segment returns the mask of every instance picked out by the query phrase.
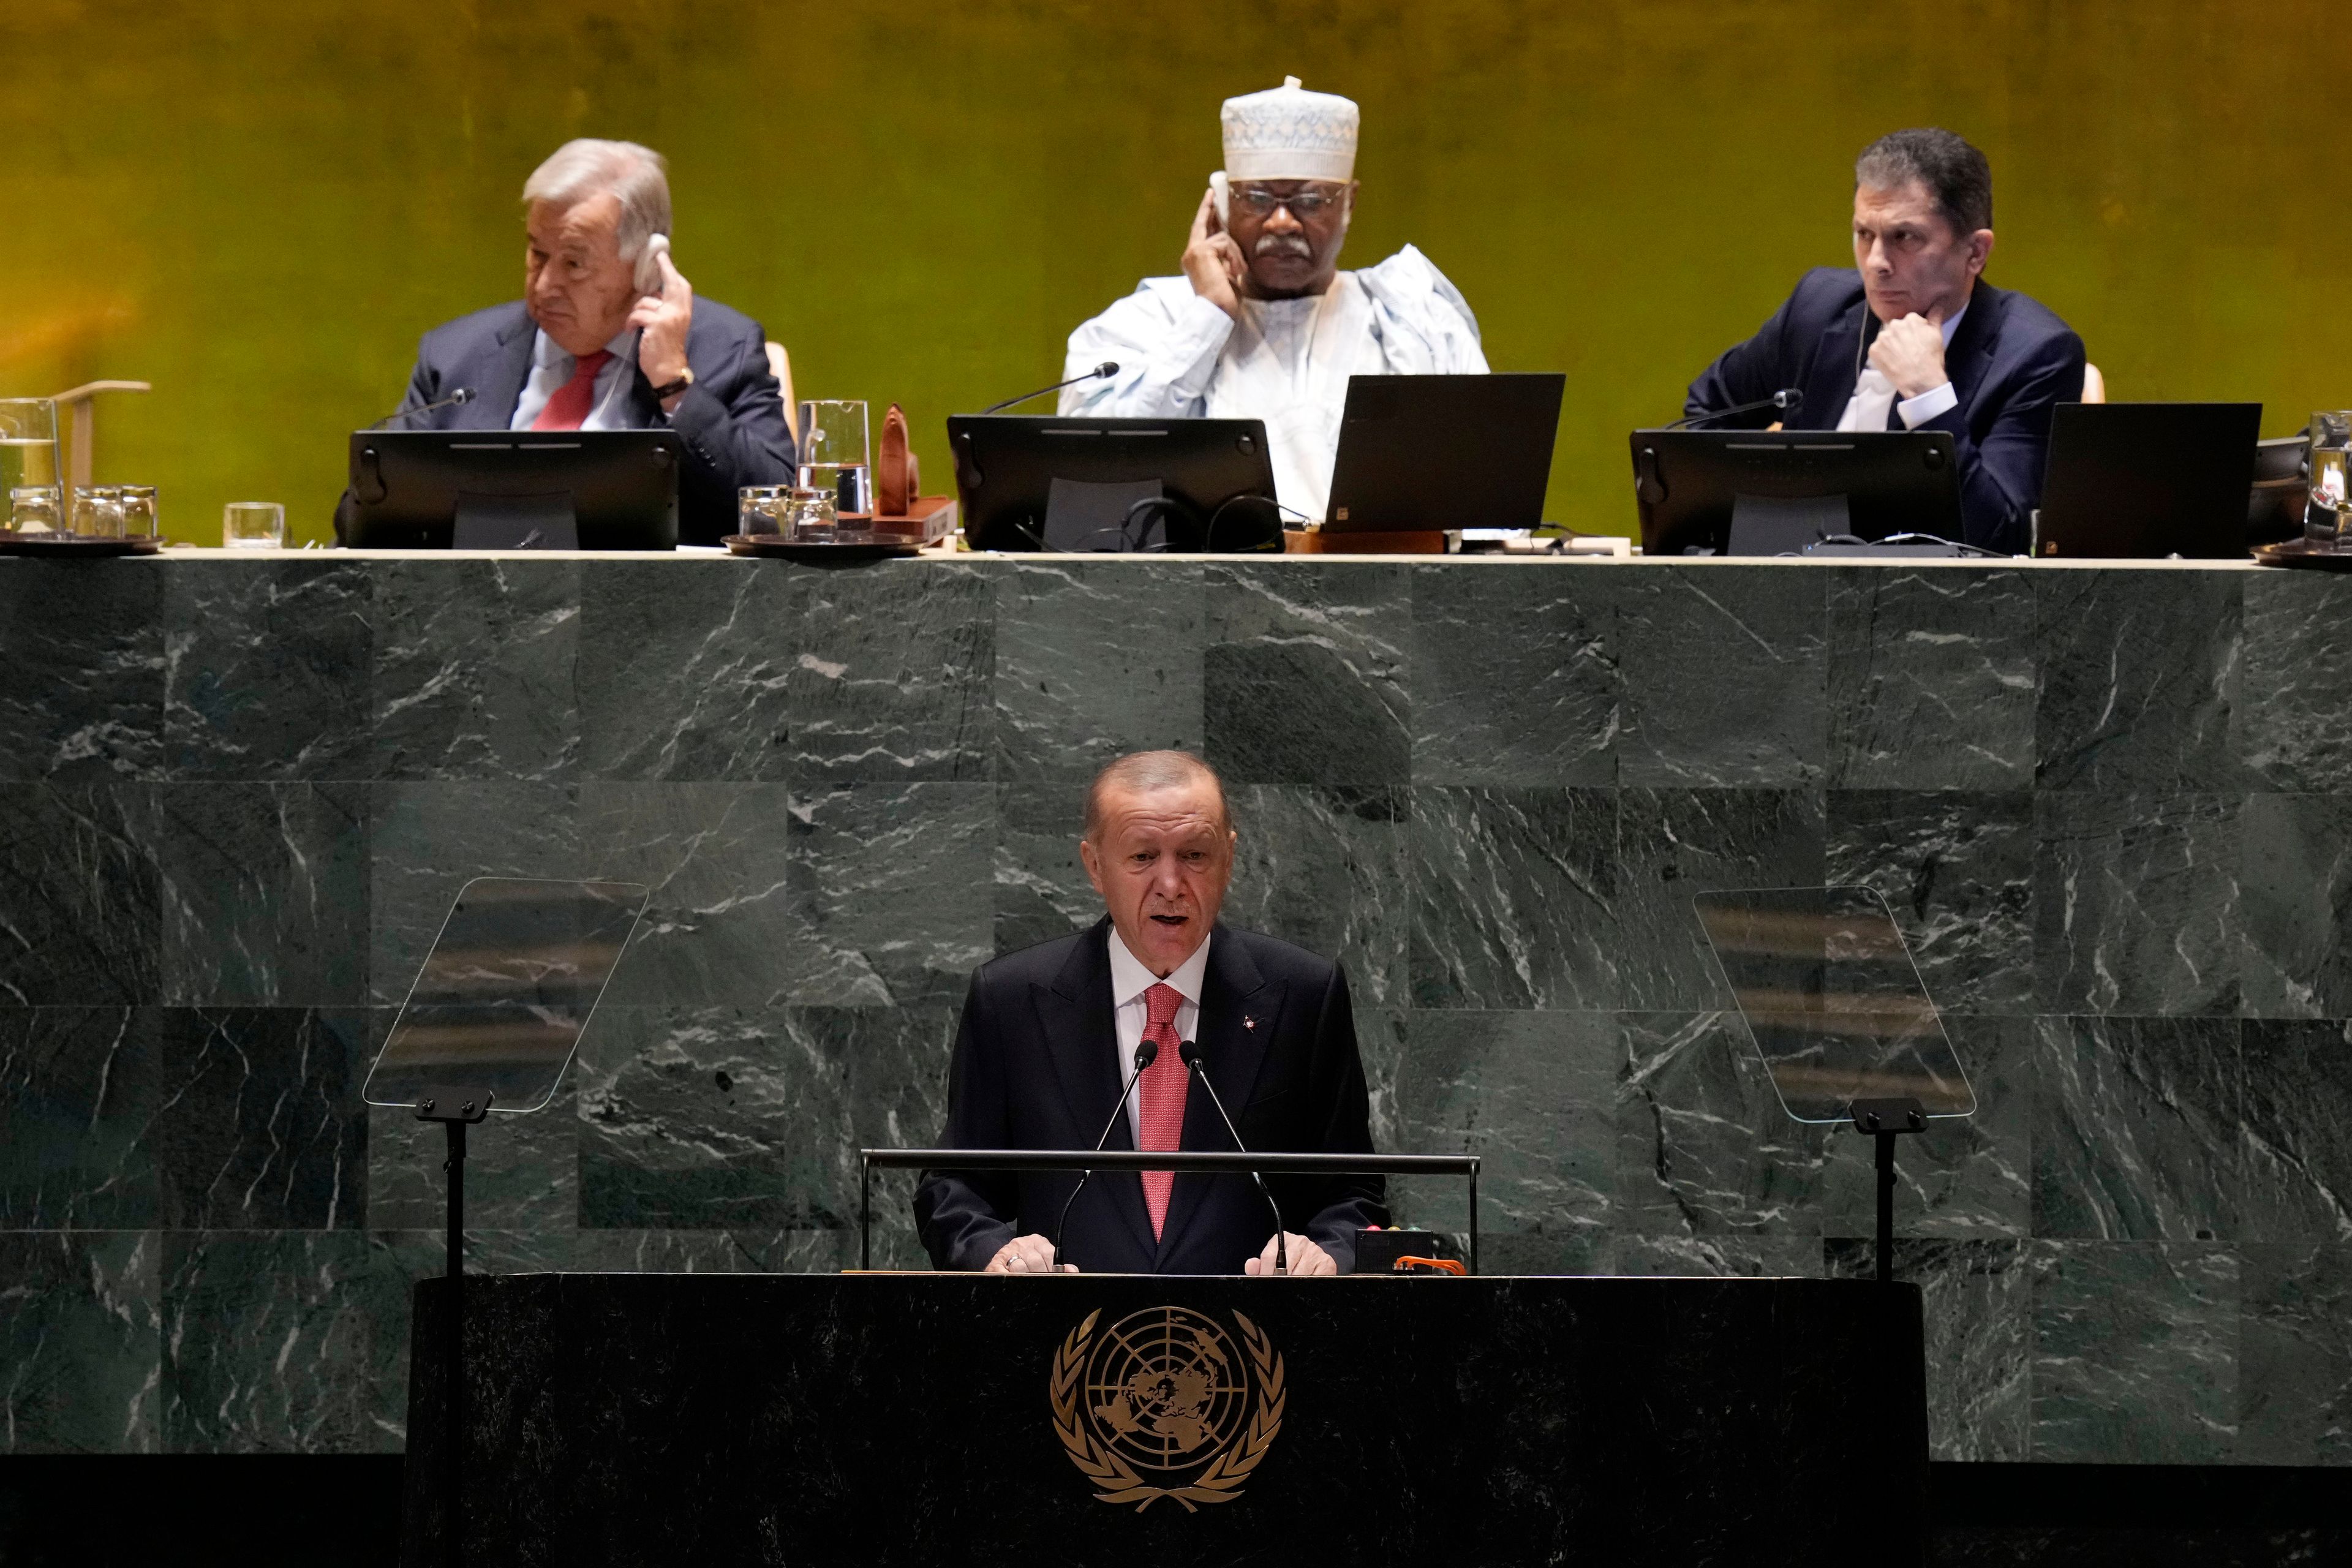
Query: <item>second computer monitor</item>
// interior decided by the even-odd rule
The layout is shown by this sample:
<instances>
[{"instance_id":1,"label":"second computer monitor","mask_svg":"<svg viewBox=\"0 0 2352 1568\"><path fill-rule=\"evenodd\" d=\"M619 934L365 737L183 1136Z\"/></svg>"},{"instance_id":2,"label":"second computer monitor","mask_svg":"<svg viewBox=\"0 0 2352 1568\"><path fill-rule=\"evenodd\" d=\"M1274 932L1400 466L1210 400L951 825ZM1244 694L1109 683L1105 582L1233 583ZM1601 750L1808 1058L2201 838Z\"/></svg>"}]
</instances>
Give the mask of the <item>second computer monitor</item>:
<instances>
[{"instance_id":1,"label":"second computer monitor","mask_svg":"<svg viewBox=\"0 0 2352 1568\"><path fill-rule=\"evenodd\" d=\"M1843 534L1872 542L1911 532L1955 542L1962 538L1958 469L1953 438L1944 432L1774 432L1650 429L1632 432L1631 442L1643 552L1651 555L1795 552L1816 540Z\"/></svg>"}]
</instances>

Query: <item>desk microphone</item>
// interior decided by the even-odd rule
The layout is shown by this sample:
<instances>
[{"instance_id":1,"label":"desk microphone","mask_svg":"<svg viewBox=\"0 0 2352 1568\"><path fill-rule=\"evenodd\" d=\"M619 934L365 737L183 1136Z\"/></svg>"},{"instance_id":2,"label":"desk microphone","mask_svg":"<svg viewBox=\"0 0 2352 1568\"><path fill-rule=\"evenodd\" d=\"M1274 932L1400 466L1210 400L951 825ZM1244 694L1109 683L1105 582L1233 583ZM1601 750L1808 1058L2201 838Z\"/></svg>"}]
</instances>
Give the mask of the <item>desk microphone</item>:
<instances>
[{"instance_id":1,"label":"desk microphone","mask_svg":"<svg viewBox=\"0 0 2352 1568\"><path fill-rule=\"evenodd\" d=\"M1209 1093L1213 1105L1226 1127L1237 1152L1248 1152L1209 1079L1202 1055L1194 1043L1187 1041L1180 1044L1180 1057ZM1276 1205L1259 1173L1252 1169L1249 1173L1275 1216L1276 1247L1276 1273L1286 1275L1286 1243L1282 1217Z\"/></svg>"},{"instance_id":2,"label":"desk microphone","mask_svg":"<svg viewBox=\"0 0 2352 1568\"><path fill-rule=\"evenodd\" d=\"M1120 1096L1094 1148L1094 1152L1101 1152L1118 1118L1126 1110L1129 1097L1141 1073L1151 1066L1159 1053L1159 1042L1146 1038L1139 1045L1134 1067L1128 1078ZM1053 1262L1057 1268L1061 1261L1061 1243L1068 1215L1077 1196L1091 1177L1092 1170L1087 1168L1066 1203L1057 1221L1053 1238Z\"/></svg>"},{"instance_id":3,"label":"desk microphone","mask_svg":"<svg viewBox=\"0 0 2352 1568\"><path fill-rule=\"evenodd\" d=\"M388 429L396 421L453 406L462 405L473 400L476 395L471 388L460 387L447 396L415 408L394 412L371 429Z\"/></svg>"},{"instance_id":4,"label":"desk microphone","mask_svg":"<svg viewBox=\"0 0 2352 1568\"><path fill-rule=\"evenodd\" d=\"M1120 367L1117 362L1106 361L1085 374L991 405L980 412L982 416L991 415L1078 383L1101 378L1108 378L1118 374Z\"/></svg>"},{"instance_id":5,"label":"desk microphone","mask_svg":"<svg viewBox=\"0 0 2352 1568\"><path fill-rule=\"evenodd\" d=\"M1790 388L1780 391L1768 397L1738 405L1729 408L1689 416L1665 426L1665 429L1685 428L1702 422L1730 417L1771 408L1791 416L1801 411L1805 398L1801 389Z\"/></svg>"}]
</instances>

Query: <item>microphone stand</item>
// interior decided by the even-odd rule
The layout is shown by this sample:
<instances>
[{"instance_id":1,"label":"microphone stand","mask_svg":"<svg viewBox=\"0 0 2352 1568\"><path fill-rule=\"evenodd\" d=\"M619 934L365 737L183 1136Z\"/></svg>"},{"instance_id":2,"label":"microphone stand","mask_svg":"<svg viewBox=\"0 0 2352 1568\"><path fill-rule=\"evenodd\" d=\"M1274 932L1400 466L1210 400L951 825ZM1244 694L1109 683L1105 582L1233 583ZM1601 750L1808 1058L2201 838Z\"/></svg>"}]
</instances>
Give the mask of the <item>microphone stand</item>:
<instances>
[{"instance_id":1,"label":"microphone stand","mask_svg":"<svg viewBox=\"0 0 2352 1568\"><path fill-rule=\"evenodd\" d=\"M1202 1054L1194 1042L1180 1043L1180 1057L1208 1092L1214 1109L1226 1128L1237 1152L1248 1152L1207 1073ZM1253 1169L1249 1173L1273 1214L1276 1226L1276 1274L1286 1276L1286 1242L1283 1218L1260 1173Z\"/></svg>"},{"instance_id":2,"label":"microphone stand","mask_svg":"<svg viewBox=\"0 0 2352 1568\"><path fill-rule=\"evenodd\" d=\"M1761 411L1769 408L1792 415L1801 411L1804 400L1801 389L1791 388L1780 391L1768 397L1735 405L1729 408L1692 415L1673 422L1663 427L1669 430L1691 427L1700 423Z\"/></svg>"},{"instance_id":3,"label":"microphone stand","mask_svg":"<svg viewBox=\"0 0 2352 1568\"><path fill-rule=\"evenodd\" d=\"M1129 1097L1140 1075L1156 1061L1159 1051L1158 1041L1145 1039L1139 1046L1134 1068L1129 1076L1120 1095L1094 1147L1094 1152L1100 1152L1119 1116L1125 1112ZM1091 1168L1084 1171L1060 1213L1053 1237L1053 1261L1057 1268L1061 1262L1061 1244L1068 1215L1076 1201L1093 1173Z\"/></svg>"},{"instance_id":4,"label":"microphone stand","mask_svg":"<svg viewBox=\"0 0 2352 1568\"><path fill-rule=\"evenodd\" d=\"M475 394L471 388L460 387L448 396L411 409L397 411L370 428L375 430L389 430L395 422L449 407L462 405L473 400Z\"/></svg>"},{"instance_id":5,"label":"microphone stand","mask_svg":"<svg viewBox=\"0 0 2352 1568\"><path fill-rule=\"evenodd\" d=\"M1105 361L1087 373L992 405L980 411L981 416L992 415L1077 383L1116 375L1120 368L1117 362Z\"/></svg>"}]
</instances>

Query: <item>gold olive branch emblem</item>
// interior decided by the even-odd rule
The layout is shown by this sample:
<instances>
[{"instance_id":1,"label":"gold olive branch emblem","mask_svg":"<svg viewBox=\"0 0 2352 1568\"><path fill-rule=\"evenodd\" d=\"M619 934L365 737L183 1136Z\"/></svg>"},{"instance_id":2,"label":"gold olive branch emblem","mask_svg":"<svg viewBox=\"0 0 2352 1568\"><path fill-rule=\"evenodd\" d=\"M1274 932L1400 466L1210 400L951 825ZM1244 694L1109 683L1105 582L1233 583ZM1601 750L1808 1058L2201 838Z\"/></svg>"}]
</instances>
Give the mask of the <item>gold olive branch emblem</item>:
<instances>
[{"instance_id":1,"label":"gold olive branch emblem","mask_svg":"<svg viewBox=\"0 0 2352 1568\"><path fill-rule=\"evenodd\" d=\"M1100 1312L1091 1312L1064 1342L1055 1357L1048 1389L1055 1433L1075 1466L1098 1487L1097 1500L1118 1505L1134 1504L1139 1513L1161 1499L1173 1499L1189 1512L1197 1512L1199 1504L1230 1501L1240 1496L1242 1485L1263 1460L1282 1425L1286 1400L1284 1363L1257 1325L1239 1311L1233 1313L1255 1374L1256 1397L1253 1415L1241 1437L1217 1455L1189 1484L1169 1489L1150 1484L1115 1448L1098 1442L1088 1429L1081 1399L1082 1383L1094 1332Z\"/></svg>"}]
</instances>

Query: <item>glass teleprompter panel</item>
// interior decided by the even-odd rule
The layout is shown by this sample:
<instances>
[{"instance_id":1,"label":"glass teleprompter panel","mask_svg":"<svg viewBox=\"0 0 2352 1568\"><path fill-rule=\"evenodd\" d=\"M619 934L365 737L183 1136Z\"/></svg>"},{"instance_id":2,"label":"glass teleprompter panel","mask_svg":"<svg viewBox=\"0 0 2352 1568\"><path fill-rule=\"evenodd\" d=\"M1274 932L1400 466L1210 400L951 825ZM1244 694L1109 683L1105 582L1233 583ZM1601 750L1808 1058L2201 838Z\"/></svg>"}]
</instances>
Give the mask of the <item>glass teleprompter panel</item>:
<instances>
[{"instance_id":1,"label":"glass teleprompter panel","mask_svg":"<svg viewBox=\"0 0 2352 1568\"><path fill-rule=\"evenodd\" d=\"M413 1107L428 1090L490 1091L492 1110L519 1113L540 1110L550 1100L642 910L647 889L631 883L488 878L468 881L456 900L362 1091L367 1104Z\"/></svg>"},{"instance_id":2,"label":"glass teleprompter panel","mask_svg":"<svg viewBox=\"0 0 2352 1568\"><path fill-rule=\"evenodd\" d=\"M1788 1115L1802 1122L1843 1122L1854 1100L1916 1098L1929 1118L1970 1116L1976 1100L1887 904L1873 889L1848 886L1721 891L1698 895L1694 901L1715 957Z\"/></svg>"}]
</instances>

